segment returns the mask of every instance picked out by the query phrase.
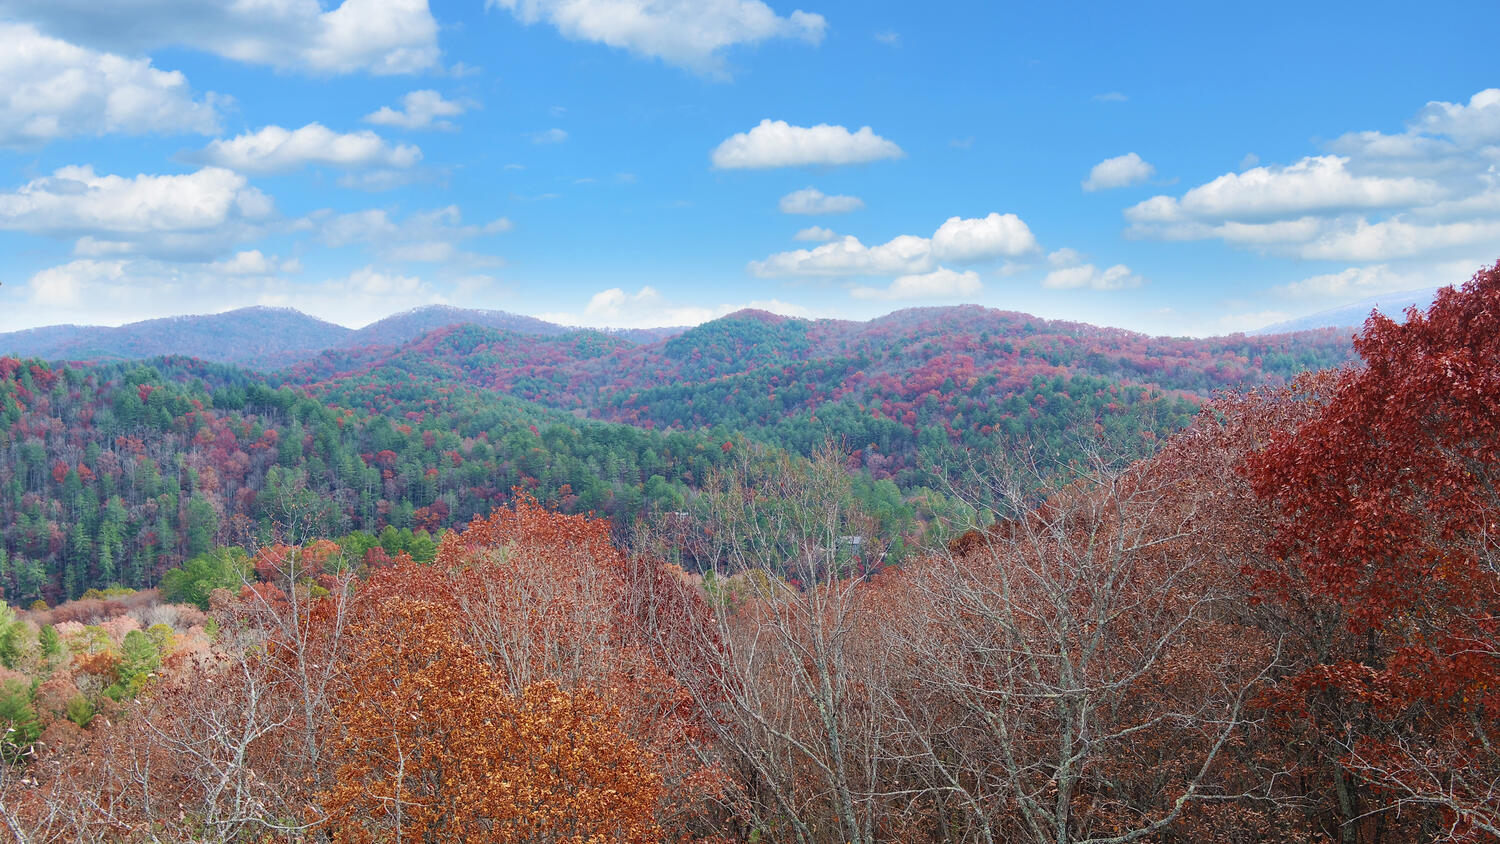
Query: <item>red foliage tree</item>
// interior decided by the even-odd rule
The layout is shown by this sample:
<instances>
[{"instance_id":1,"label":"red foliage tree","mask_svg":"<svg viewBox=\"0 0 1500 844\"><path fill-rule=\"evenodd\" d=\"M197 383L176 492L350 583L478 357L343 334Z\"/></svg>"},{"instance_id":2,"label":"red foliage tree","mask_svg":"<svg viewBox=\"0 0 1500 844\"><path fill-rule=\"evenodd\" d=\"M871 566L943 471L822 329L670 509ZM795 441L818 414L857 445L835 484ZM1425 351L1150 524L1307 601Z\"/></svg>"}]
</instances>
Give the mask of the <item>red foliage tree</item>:
<instances>
[{"instance_id":1,"label":"red foliage tree","mask_svg":"<svg viewBox=\"0 0 1500 844\"><path fill-rule=\"evenodd\" d=\"M1314 417L1277 438L1250 465L1257 492L1275 503L1283 517L1272 551L1301 571L1310 592L1338 602L1364 649L1310 670L1299 679L1311 696L1323 689L1359 702L1365 721L1342 725L1350 767L1386 793L1390 804L1439 808L1447 834L1463 840L1500 835L1500 609L1500 351L1500 268L1499 264L1476 274L1461 290L1443 289L1428 312L1409 311L1404 325L1374 314L1355 343L1366 364L1339 377Z\"/></svg>"}]
</instances>

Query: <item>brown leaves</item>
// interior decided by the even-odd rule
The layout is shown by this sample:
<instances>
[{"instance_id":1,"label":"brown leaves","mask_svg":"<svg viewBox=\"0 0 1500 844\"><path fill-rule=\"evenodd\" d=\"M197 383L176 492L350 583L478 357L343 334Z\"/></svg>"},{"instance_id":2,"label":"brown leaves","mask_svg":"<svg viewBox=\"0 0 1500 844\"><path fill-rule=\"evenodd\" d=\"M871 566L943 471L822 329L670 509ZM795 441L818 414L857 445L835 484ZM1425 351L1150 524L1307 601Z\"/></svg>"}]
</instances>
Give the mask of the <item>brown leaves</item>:
<instances>
[{"instance_id":1,"label":"brown leaves","mask_svg":"<svg viewBox=\"0 0 1500 844\"><path fill-rule=\"evenodd\" d=\"M495 672L455 635L456 617L450 607L395 598L386 602L355 630L357 659L336 712L343 728L332 749L337 783L321 800L329 818L327 826L337 840L363 841L397 837L437 841L471 840L478 835L489 841L654 841L661 835L654 816L663 785L654 757L620 731L618 711L589 689L569 694L548 681L528 686L518 698L509 695Z\"/></svg>"}]
</instances>

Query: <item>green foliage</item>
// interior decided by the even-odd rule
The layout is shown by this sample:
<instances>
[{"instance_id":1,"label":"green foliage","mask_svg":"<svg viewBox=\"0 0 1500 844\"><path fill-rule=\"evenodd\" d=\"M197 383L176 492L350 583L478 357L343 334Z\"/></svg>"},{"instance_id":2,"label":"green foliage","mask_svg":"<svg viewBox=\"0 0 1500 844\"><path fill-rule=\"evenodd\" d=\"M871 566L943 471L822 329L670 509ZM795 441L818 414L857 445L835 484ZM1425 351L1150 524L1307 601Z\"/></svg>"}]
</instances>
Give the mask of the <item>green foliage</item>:
<instances>
[{"instance_id":1,"label":"green foliage","mask_svg":"<svg viewBox=\"0 0 1500 844\"><path fill-rule=\"evenodd\" d=\"M32 703L32 692L30 684L25 680L12 677L0 684L0 759L12 764L21 763L40 735L40 727Z\"/></svg>"},{"instance_id":2,"label":"green foliage","mask_svg":"<svg viewBox=\"0 0 1500 844\"><path fill-rule=\"evenodd\" d=\"M187 561L182 568L170 570L163 575L161 585L163 599L170 603L191 603L207 611L211 593L218 588L236 589L252 575L249 555L240 547L220 547L194 557Z\"/></svg>"},{"instance_id":3,"label":"green foliage","mask_svg":"<svg viewBox=\"0 0 1500 844\"><path fill-rule=\"evenodd\" d=\"M121 660L116 670L117 682L105 690L105 694L117 701L135 697L143 690L156 670L160 667L161 655L157 645L150 636L138 630L132 630L126 634L121 644Z\"/></svg>"},{"instance_id":4,"label":"green foliage","mask_svg":"<svg viewBox=\"0 0 1500 844\"><path fill-rule=\"evenodd\" d=\"M40 628L38 635L38 643L43 657L51 662L62 654L62 644L60 635L52 625L45 625Z\"/></svg>"},{"instance_id":5,"label":"green foliage","mask_svg":"<svg viewBox=\"0 0 1500 844\"><path fill-rule=\"evenodd\" d=\"M65 717L81 728L87 728L95 715L95 706L87 697L81 694L77 694L70 698L65 705Z\"/></svg>"},{"instance_id":6,"label":"green foliage","mask_svg":"<svg viewBox=\"0 0 1500 844\"><path fill-rule=\"evenodd\" d=\"M7 605L0 605L0 663L9 668L16 668L25 654L30 638L30 631L25 623L17 619L14 610Z\"/></svg>"},{"instance_id":7,"label":"green foliage","mask_svg":"<svg viewBox=\"0 0 1500 844\"><path fill-rule=\"evenodd\" d=\"M145 632L156 649L159 655L164 657L172 651L175 633L171 627L161 622L150 626Z\"/></svg>"}]
</instances>

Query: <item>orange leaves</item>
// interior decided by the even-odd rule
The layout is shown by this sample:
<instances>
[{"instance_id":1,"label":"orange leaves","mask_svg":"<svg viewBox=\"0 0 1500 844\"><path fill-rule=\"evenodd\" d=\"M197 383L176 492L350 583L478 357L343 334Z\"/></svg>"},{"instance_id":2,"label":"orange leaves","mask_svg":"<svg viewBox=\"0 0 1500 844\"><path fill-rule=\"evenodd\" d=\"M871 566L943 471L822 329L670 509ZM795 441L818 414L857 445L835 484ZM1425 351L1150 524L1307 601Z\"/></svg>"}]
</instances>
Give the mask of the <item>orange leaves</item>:
<instances>
[{"instance_id":1,"label":"orange leaves","mask_svg":"<svg viewBox=\"0 0 1500 844\"><path fill-rule=\"evenodd\" d=\"M470 840L482 830L486 841L655 841L661 836L654 819L663 780L653 756L621 732L619 712L587 688L570 694L545 681L527 687L518 698L510 696L496 674L455 632L457 617L450 607L392 598L355 628L357 659L336 712L343 729L333 748L337 784L322 798L329 829L338 840L363 841L392 837L442 841Z\"/></svg>"},{"instance_id":2,"label":"orange leaves","mask_svg":"<svg viewBox=\"0 0 1500 844\"><path fill-rule=\"evenodd\" d=\"M707 751L691 698L655 657L656 630L646 628L647 618L676 626L676 607L647 611L637 587L675 576L629 559L611 543L607 521L550 512L525 496L512 507L475 521L461 534L446 535L433 566L416 565L407 556L372 571L351 604L345 652L353 655L337 693L333 723L342 725L331 752L338 771L323 800L329 830L348 842L400 836L454 841L483 828L485 841L655 841L701 816L724 783L702 760Z\"/></svg>"}]
</instances>

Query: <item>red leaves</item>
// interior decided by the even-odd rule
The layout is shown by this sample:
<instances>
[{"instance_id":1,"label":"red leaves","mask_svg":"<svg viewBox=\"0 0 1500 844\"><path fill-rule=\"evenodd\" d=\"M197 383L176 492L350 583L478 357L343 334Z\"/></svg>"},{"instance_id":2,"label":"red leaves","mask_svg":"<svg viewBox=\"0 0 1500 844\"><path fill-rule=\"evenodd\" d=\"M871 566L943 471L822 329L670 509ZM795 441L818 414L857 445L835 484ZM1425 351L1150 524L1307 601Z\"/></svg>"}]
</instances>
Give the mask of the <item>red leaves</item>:
<instances>
[{"instance_id":1,"label":"red leaves","mask_svg":"<svg viewBox=\"0 0 1500 844\"><path fill-rule=\"evenodd\" d=\"M1477 273L1461 290L1444 289L1426 314L1410 310L1404 325L1374 314L1355 344L1366 366L1343 372L1314 390L1311 418L1283 425L1272 442L1248 462L1255 491L1281 515L1271 549L1283 566L1272 593L1289 610L1331 600L1342 612L1354 637L1293 676L1290 689L1312 710L1339 705L1350 715L1345 725L1323 724L1334 744L1346 748L1343 764L1361 773L1377 789L1443 809L1456 835L1485 817L1500 817L1493 793L1449 784L1500 782L1500 762L1487 735L1500 712L1500 572L1494 567L1500 508L1500 272L1500 264Z\"/></svg>"}]
</instances>

